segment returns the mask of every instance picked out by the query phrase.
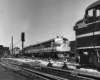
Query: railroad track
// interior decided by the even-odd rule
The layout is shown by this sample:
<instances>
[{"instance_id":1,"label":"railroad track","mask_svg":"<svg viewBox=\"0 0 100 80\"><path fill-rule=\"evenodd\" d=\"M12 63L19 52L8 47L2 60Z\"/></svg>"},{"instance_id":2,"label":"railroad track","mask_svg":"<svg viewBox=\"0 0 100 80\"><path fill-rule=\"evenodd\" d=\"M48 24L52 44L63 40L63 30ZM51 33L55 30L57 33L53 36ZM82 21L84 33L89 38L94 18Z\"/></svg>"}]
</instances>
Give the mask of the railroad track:
<instances>
[{"instance_id":1,"label":"railroad track","mask_svg":"<svg viewBox=\"0 0 100 80\"><path fill-rule=\"evenodd\" d=\"M100 79L100 75L96 74L97 75L92 75L88 73L79 71L78 69L78 71L74 70L67 70L55 68L47 67L45 67L41 70L45 69L43 70L48 70L49 72L49 70L53 72L54 71L59 74L63 74L61 75L68 74L69 76L73 76L79 78L89 80L93 80L91 79L96 80Z\"/></svg>"},{"instance_id":2,"label":"railroad track","mask_svg":"<svg viewBox=\"0 0 100 80\"><path fill-rule=\"evenodd\" d=\"M18 70L22 72L22 73L26 73L32 76L36 76L44 80L96 80L100 79L100 77L91 75L90 74L82 73L81 73L77 71L71 70L65 70L56 68L46 67L35 66L35 67L25 64L23 65L18 65L11 63L7 63L9 62L5 63L7 67L7 64L9 67L9 64L13 66L16 66Z\"/></svg>"},{"instance_id":3,"label":"railroad track","mask_svg":"<svg viewBox=\"0 0 100 80\"><path fill-rule=\"evenodd\" d=\"M0 65L2 65L3 67L5 67L5 68L9 68L10 70L13 70L15 72L19 74L23 75L27 77L28 76L29 78L31 77L32 78L34 79L34 76L37 77L43 80L69 80L65 78L59 77L59 76L54 76L54 75L46 74L47 73L39 72L39 71L35 71L35 70L29 69L24 67L24 68L14 64L9 64L9 63L2 63L2 62L0 62ZM16 67L17 67L17 68ZM15 68L16 68L16 69ZM33 77L32 76L33 76Z\"/></svg>"}]
</instances>

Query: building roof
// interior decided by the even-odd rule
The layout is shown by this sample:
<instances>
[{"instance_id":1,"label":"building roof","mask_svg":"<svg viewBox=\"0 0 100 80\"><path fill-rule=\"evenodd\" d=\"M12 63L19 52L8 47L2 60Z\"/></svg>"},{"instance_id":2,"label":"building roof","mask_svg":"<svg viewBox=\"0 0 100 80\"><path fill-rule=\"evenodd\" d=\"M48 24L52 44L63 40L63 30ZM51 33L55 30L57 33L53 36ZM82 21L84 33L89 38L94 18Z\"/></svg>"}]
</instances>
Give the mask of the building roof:
<instances>
[{"instance_id":1,"label":"building roof","mask_svg":"<svg viewBox=\"0 0 100 80\"><path fill-rule=\"evenodd\" d=\"M93 8L97 6L100 6L100 0L97 1L88 6L86 10L92 9Z\"/></svg>"}]
</instances>

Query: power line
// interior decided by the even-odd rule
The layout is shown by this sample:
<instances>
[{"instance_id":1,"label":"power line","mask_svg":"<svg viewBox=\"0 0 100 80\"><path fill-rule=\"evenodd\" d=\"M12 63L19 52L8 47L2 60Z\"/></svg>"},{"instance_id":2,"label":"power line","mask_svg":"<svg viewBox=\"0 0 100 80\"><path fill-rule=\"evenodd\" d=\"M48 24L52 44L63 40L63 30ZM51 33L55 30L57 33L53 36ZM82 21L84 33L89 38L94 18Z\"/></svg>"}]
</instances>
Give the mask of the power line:
<instances>
[{"instance_id":1,"label":"power line","mask_svg":"<svg viewBox=\"0 0 100 80\"><path fill-rule=\"evenodd\" d=\"M20 42L22 40L20 40L13 45L14 46Z\"/></svg>"}]
</instances>

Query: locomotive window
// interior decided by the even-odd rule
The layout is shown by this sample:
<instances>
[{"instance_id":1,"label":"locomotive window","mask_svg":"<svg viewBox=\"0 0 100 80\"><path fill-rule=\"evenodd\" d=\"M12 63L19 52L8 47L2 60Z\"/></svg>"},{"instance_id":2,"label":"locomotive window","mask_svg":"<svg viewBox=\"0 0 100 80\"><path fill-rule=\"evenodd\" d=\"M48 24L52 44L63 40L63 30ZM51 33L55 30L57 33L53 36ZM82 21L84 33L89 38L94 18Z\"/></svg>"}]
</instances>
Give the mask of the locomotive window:
<instances>
[{"instance_id":1,"label":"locomotive window","mask_svg":"<svg viewBox=\"0 0 100 80\"><path fill-rule=\"evenodd\" d=\"M60 46L60 44L56 44L56 42L53 46L55 47Z\"/></svg>"},{"instance_id":2,"label":"locomotive window","mask_svg":"<svg viewBox=\"0 0 100 80\"><path fill-rule=\"evenodd\" d=\"M100 10L98 9L96 9L96 17L100 16Z\"/></svg>"},{"instance_id":3,"label":"locomotive window","mask_svg":"<svg viewBox=\"0 0 100 80\"><path fill-rule=\"evenodd\" d=\"M88 11L88 15L86 16L90 17L93 17L93 9L92 9Z\"/></svg>"},{"instance_id":4,"label":"locomotive window","mask_svg":"<svg viewBox=\"0 0 100 80\"><path fill-rule=\"evenodd\" d=\"M93 18L93 9L89 10L86 12L86 19Z\"/></svg>"},{"instance_id":5,"label":"locomotive window","mask_svg":"<svg viewBox=\"0 0 100 80\"><path fill-rule=\"evenodd\" d=\"M93 9L89 10L87 10L85 16L85 20L87 20L93 18Z\"/></svg>"}]
</instances>

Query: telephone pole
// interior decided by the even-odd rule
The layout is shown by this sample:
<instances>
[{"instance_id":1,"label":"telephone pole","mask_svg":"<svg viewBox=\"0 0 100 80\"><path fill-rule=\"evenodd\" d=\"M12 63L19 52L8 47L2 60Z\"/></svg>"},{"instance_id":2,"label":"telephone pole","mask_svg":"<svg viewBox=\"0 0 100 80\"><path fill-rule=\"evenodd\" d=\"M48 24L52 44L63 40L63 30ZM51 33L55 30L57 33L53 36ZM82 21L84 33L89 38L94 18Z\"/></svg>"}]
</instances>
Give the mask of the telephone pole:
<instances>
[{"instance_id":1,"label":"telephone pole","mask_svg":"<svg viewBox=\"0 0 100 80\"><path fill-rule=\"evenodd\" d=\"M12 37L12 56L13 54L13 35Z\"/></svg>"},{"instance_id":2,"label":"telephone pole","mask_svg":"<svg viewBox=\"0 0 100 80\"><path fill-rule=\"evenodd\" d=\"M24 54L24 42L22 40L22 54Z\"/></svg>"}]
</instances>

